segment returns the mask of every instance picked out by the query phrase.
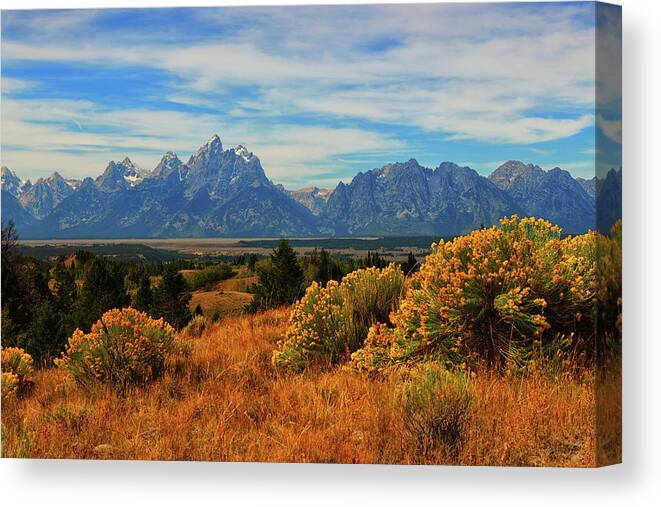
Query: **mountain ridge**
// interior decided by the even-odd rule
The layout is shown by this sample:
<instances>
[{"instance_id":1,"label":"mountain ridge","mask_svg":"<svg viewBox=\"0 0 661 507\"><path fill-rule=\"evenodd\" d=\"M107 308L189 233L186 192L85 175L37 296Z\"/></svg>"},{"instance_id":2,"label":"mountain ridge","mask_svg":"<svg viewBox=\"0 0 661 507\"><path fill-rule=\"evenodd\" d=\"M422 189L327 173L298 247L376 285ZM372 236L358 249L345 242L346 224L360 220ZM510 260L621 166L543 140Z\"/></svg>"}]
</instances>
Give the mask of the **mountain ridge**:
<instances>
[{"instance_id":1,"label":"mountain ridge","mask_svg":"<svg viewBox=\"0 0 661 507\"><path fill-rule=\"evenodd\" d=\"M543 217L561 225L567 232L576 233L595 228L595 197L588 192L592 184L597 195L598 181L574 179L567 171L557 168L546 171L535 165L512 160L501 165L487 177L479 175L473 168L444 161L434 168L423 167L414 159L386 164L379 168L358 172L349 183L340 182L334 189L308 188L289 190L272 182L267 176L258 157L242 144L225 150L219 135L213 134L184 164L173 151L166 152L153 170L141 169L127 157L120 162L111 161L99 177L68 181L57 173L33 183L19 178L8 168L2 167L3 218L14 218L23 238L166 237L232 237L372 235L394 236L419 235L456 235L496 223L503 216L515 213ZM607 190L618 183L608 182Z\"/></svg>"}]
</instances>

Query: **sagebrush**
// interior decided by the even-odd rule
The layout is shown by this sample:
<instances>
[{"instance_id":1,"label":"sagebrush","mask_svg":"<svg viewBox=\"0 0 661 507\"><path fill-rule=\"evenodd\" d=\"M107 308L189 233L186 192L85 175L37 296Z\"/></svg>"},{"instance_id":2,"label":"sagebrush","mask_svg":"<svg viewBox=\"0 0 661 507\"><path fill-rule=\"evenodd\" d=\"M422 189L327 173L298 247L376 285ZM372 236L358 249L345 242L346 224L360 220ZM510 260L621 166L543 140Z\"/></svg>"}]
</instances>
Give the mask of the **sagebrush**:
<instances>
[{"instance_id":1,"label":"sagebrush","mask_svg":"<svg viewBox=\"0 0 661 507\"><path fill-rule=\"evenodd\" d=\"M580 236L563 238L560 228L542 219L528 218L519 219L516 215L502 220L499 226L475 231L468 235L434 245L418 272L413 275L397 311L393 312L389 326L377 323L371 328L364 348L353 353L353 364L357 369L379 370L392 364L416 360L432 355L448 366L484 362L496 368L525 365L537 351L567 354L575 361L583 363L593 360L595 355L595 307L597 303L597 251L600 244L611 245L612 255L619 253L617 240L592 232ZM603 289L599 302L609 308L616 307L617 288Z\"/></svg>"},{"instance_id":2,"label":"sagebrush","mask_svg":"<svg viewBox=\"0 0 661 507\"><path fill-rule=\"evenodd\" d=\"M184 351L183 346L178 341L174 328L162 319L152 319L146 314L130 308L114 309L107 312L93 325L90 332L86 334L77 329L68 341L66 351L55 363L81 386L90 387L97 383L107 384L124 394L133 386L142 385L161 376L169 359Z\"/></svg>"},{"instance_id":3,"label":"sagebrush","mask_svg":"<svg viewBox=\"0 0 661 507\"><path fill-rule=\"evenodd\" d=\"M372 324L386 320L390 312L396 308L404 286L405 278L399 266L391 264L385 268L379 269L374 267L357 270L344 277L340 283L332 280L324 287L320 284L315 282L308 288L303 298L295 304L290 317L290 325L283 340L273 355L273 363L279 367L300 370L312 361L336 362L342 355L348 359L351 353L361 347Z\"/></svg>"}]
</instances>

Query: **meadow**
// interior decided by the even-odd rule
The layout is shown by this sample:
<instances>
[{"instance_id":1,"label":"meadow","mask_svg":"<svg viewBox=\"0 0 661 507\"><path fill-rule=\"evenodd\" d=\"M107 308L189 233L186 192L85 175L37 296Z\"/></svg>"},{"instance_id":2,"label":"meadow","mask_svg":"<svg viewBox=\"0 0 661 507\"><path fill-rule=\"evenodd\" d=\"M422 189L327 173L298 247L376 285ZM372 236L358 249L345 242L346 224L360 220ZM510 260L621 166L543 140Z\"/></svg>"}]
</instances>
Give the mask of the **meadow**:
<instances>
[{"instance_id":1,"label":"meadow","mask_svg":"<svg viewBox=\"0 0 661 507\"><path fill-rule=\"evenodd\" d=\"M397 264L358 268L338 280L314 281L304 290L269 292L267 285L254 293L263 302L281 301L273 308L253 307L253 313L225 314L219 320L197 315L187 325L174 329L167 321L130 308L106 311L87 333L76 329L55 366L37 368L21 349L3 348L2 456L12 457L171 460L546 466L590 467L618 462L621 458L620 291L621 233L618 225L609 237L592 234L563 238L560 229L544 221L513 216L497 226L435 245L416 271L406 272ZM201 293L233 289L240 292L251 275L243 266L234 272L215 266L182 274ZM269 269L259 270L259 282L269 284L265 274L289 281L295 268L301 280L305 278L295 254L284 242L274 252ZM278 295L290 295L294 304L283 304Z\"/></svg>"},{"instance_id":2,"label":"meadow","mask_svg":"<svg viewBox=\"0 0 661 507\"><path fill-rule=\"evenodd\" d=\"M152 384L124 398L108 386L97 385L90 393L77 388L57 368L35 372L33 391L21 399L3 405L3 457L59 458L352 463L389 463L557 466L595 466L598 439L595 433L595 374L589 370L578 376L540 370L524 376L504 377L488 370L477 371L473 377L474 401L468 414L464 442L456 455L442 445L424 452L418 447L417 436L406 429L405 416L397 395L403 372L395 370L385 375L369 376L343 368L312 368L301 374L279 372L272 367L271 354L288 325L288 310L284 308L253 316L235 317L208 327L200 337L189 339L192 348L190 357ZM611 406L611 440L616 441L618 406ZM618 378L614 377L611 388L617 390Z\"/></svg>"}]
</instances>

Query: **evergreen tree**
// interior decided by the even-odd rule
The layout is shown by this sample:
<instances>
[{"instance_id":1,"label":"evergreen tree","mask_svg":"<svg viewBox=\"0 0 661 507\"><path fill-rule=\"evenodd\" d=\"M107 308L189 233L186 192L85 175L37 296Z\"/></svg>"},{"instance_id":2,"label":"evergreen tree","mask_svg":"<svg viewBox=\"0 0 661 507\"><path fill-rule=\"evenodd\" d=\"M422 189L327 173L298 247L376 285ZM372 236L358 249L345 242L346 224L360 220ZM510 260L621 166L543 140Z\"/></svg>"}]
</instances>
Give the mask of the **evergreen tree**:
<instances>
[{"instance_id":1,"label":"evergreen tree","mask_svg":"<svg viewBox=\"0 0 661 507\"><path fill-rule=\"evenodd\" d=\"M55 296L56 306L59 312L69 314L73 313L78 294L78 289L73 274L62 264L58 264L54 270L55 290Z\"/></svg>"},{"instance_id":2,"label":"evergreen tree","mask_svg":"<svg viewBox=\"0 0 661 507\"><path fill-rule=\"evenodd\" d=\"M248 270L254 272L255 270L257 260L257 256L254 254L250 254L248 257L247 264Z\"/></svg>"},{"instance_id":3,"label":"evergreen tree","mask_svg":"<svg viewBox=\"0 0 661 507\"><path fill-rule=\"evenodd\" d=\"M281 239L270 257L268 266L258 269L259 282L254 289L255 294L252 303L246 307L246 311L253 312L292 303L302 296L303 288L304 274L297 260L296 254L286 239Z\"/></svg>"},{"instance_id":4,"label":"evergreen tree","mask_svg":"<svg viewBox=\"0 0 661 507\"><path fill-rule=\"evenodd\" d=\"M152 292L150 279L148 275L143 275L140 280L138 288L136 293L134 305L135 308L140 311L151 314L153 307L153 292Z\"/></svg>"},{"instance_id":5,"label":"evergreen tree","mask_svg":"<svg viewBox=\"0 0 661 507\"><path fill-rule=\"evenodd\" d=\"M188 304L191 298L187 283L174 264L170 263L165 268L161 281L153 293L153 316L157 318L163 318L174 327L177 329L181 329L191 320L192 316Z\"/></svg>"},{"instance_id":6,"label":"evergreen tree","mask_svg":"<svg viewBox=\"0 0 661 507\"><path fill-rule=\"evenodd\" d=\"M196 316L203 316L204 314L203 310L200 304L197 304L194 310L193 315Z\"/></svg>"},{"instance_id":7,"label":"evergreen tree","mask_svg":"<svg viewBox=\"0 0 661 507\"><path fill-rule=\"evenodd\" d=\"M33 259L23 257L18 250L18 235L13 222L9 221L6 225L2 225L1 244L1 286L2 308L2 342L4 346L17 346L24 347L28 336L28 330L35 317L36 312L42 304L52 298L48 285L48 266Z\"/></svg>"},{"instance_id":8,"label":"evergreen tree","mask_svg":"<svg viewBox=\"0 0 661 507\"><path fill-rule=\"evenodd\" d=\"M362 259L361 263L363 268L373 267L380 268L384 268L388 265L385 259L381 258L377 252L372 253L371 251L368 251L366 258Z\"/></svg>"},{"instance_id":9,"label":"evergreen tree","mask_svg":"<svg viewBox=\"0 0 661 507\"><path fill-rule=\"evenodd\" d=\"M70 335L74 331L71 328L71 322L67 322L67 314L60 313L56 305L55 301L48 300L41 304L36 311L26 334L25 349L33 358L36 364L48 365L63 351Z\"/></svg>"},{"instance_id":10,"label":"evergreen tree","mask_svg":"<svg viewBox=\"0 0 661 507\"><path fill-rule=\"evenodd\" d=\"M84 269L83 282L76 305L76 313L79 327L86 331L108 310L115 308L121 308L130 305L130 299L124 288L124 275L121 266L95 256L92 260L88 261Z\"/></svg>"},{"instance_id":11,"label":"evergreen tree","mask_svg":"<svg viewBox=\"0 0 661 507\"><path fill-rule=\"evenodd\" d=\"M74 276L70 270L65 268L63 264L58 264L54 272L55 288L54 305L59 317L60 334L64 337L63 345L76 328L78 324L76 317L76 308L78 296L78 288Z\"/></svg>"}]
</instances>

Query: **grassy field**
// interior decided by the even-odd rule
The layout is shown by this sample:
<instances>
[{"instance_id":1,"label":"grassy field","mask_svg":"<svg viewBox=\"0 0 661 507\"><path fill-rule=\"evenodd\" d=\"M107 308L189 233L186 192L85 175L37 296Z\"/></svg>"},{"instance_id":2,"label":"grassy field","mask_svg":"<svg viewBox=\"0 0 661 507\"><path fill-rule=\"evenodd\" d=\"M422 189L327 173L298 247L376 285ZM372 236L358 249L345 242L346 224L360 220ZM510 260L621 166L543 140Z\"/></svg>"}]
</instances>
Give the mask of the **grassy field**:
<instances>
[{"instance_id":1,"label":"grassy field","mask_svg":"<svg viewBox=\"0 0 661 507\"><path fill-rule=\"evenodd\" d=\"M217 282L207 290L203 289L191 291L192 297L189 303L189 308L193 311L199 304L203 311L204 315L210 318L216 315L221 318L240 315L243 311L244 307L252 301L253 295L248 292L251 286L258 281L257 277L242 267L237 267L235 275L231 278ZM179 270L186 280L190 278L200 270Z\"/></svg>"},{"instance_id":2,"label":"grassy field","mask_svg":"<svg viewBox=\"0 0 661 507\"><path fill-rule=\"evenodd\" d=\"M89 393L66 381L58 368L36 371L32 393L5 403L2 409L2 455L9 457L306 462L345 463L437 463L482 465L593 466L598 458L595 428L595 377L590 371L571 375L546 372L513 377L478 371L471 381L475 392L461 446L456 452L442 445L422 452L414 435L407 431L397 395L401 371L373 377L347 370L341 366L311 369L299 374L280 374L271 365L272 352L287 327L288 308L251 316L231 317L207 328L200 338L186 338L191 347L191 356L173 365L163 378L145 388L139 388L125 398L100 385ZM606 428L600 438L615 445L617 428L607 422L617 420L618 405L600 413ZM618 390L616 378L610 389Z\"/></svg>"}]
</instances>

